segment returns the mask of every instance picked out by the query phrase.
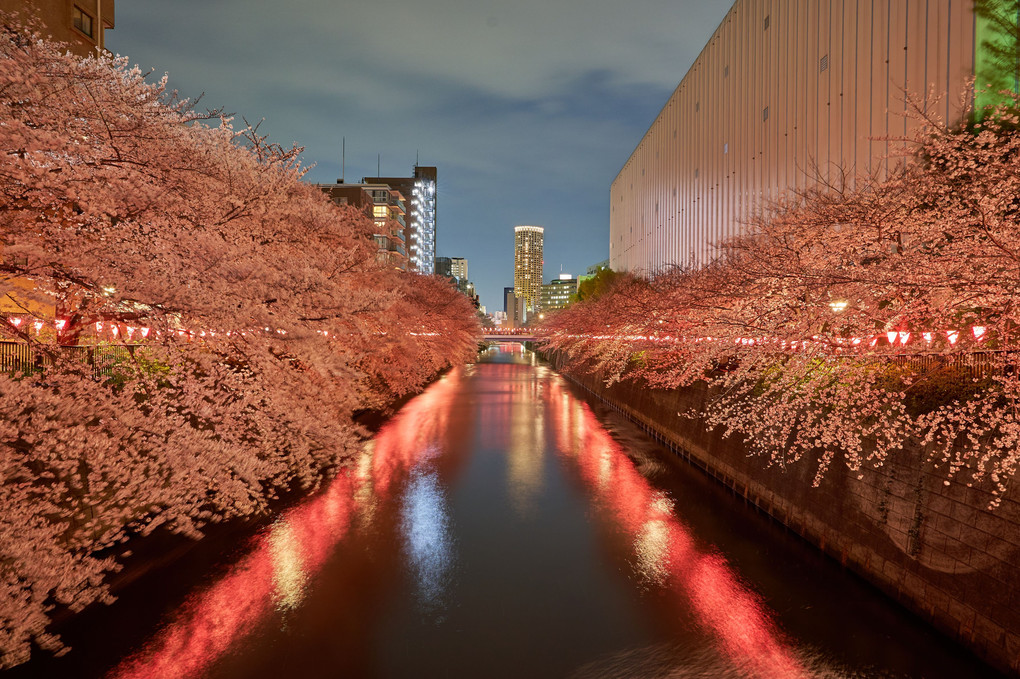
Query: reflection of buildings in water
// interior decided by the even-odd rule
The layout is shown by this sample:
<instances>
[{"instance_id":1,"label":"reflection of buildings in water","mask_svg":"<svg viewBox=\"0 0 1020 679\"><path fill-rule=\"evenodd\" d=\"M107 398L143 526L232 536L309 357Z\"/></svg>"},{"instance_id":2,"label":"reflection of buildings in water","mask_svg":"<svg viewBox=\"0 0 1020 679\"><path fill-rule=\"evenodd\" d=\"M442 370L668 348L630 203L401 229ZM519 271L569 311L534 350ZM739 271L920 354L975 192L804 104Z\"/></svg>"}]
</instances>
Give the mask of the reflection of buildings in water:
<instances>
[{"instance_id":1,"label":"reflection of buildings in water","mask_svg":"<svg viewBox=\"0 0 1020 679\"><path fill-rule=\"evenodd\" d=\"M541 387L542 378L530 367L523 371L524 378L518 380L525 389L520 396L511 400L509 417L510 433L507 449L507 481L510 500L516 512L523 517L533 517L537 508L537 499L542 491L545 441L543 391Z\"/></svg>"},{"instance_id":2,"label":"reflection of buildings in water","mask_svg":"<svg viewBox=\"0 0 1020 679\"><path fill-rule=\"evenodd\" d=\"M447 501L434 470L426 473L419 471L413 474L412 479L405 490L401 510L401 529L410 564L413 568L417 593L421 602L432 607L443 605L442 598L450 578L454 557L448 517Z\"/></svg>"},{"instance_id":3,"label":"reflection of buildings in water","mask_svg":"<svg viewBox=\"0 0 1020 679\"><path fill-rule=\"evenodd\" d=\"M702 551L685 525L678 520L667 496L642 476L631 459L602 426L588 407L568 393L559 379L550 382L549 402L558 453L574 463L581 479L608 520L628 537L633 549L633 567L645 582L661 586L676 597L678 607L692 610L699 625L710 633L721 653L738 674L773 679L788 679L808 676L791 648L784 643L767 608L756 593L746 587L721 556Z\"/></svg>"}]
</instances>

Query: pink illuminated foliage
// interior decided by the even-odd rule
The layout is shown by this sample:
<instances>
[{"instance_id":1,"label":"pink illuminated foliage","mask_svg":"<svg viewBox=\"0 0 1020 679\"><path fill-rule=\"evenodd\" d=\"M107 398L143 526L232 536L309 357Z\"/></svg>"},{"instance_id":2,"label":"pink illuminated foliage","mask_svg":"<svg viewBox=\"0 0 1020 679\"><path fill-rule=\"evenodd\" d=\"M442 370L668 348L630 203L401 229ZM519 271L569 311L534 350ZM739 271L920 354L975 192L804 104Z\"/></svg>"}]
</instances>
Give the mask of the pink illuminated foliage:
<instances>
[{"instance_id":1,"label":"pink illuminated foliage","mask_svg":"<svg viewBox=\"0 0 1020 679\"><path fill-rule=\"evenodd\" d=\"M597 298L576 304L552 317L544 324L546 346L568 358L570 369L599 372L607 381L633 377L668 390L708 381L713 395L707 422L745 440L751 451L782 467L804 459L816 464L816 486L834 460L842 460L853 473L879 466L892 454L916 455L945 471L946 479L983 489L992 507L999 505L1020 460L1020 375L1015 368L1018 345L1020 270L1020 135L1016 98L960 127L950 127L931 113L939 108L908 98L915 134L900 142L900 156L890 159L888 176L826 177L814 187L782 197L755 219L747 233L722 244L720 256L705 269L664 271L649 279L626 278Z\"/></svg>"},{"instance_id":2,"label":"pink illuminated foliage","mask_svg":"<svg viewBox=\"0 0 1020 679\"><path fill-rule=\"evenodd\" d=\"M333 205L303 181L298 149L273 145L251 125L236 131L220 112L201 113L166 89L166 78L153 83L121 57L76 58L28 30L2 28L0 36L0 294L20 292L55 305L63 327L59 332L35 333L29 307L18 314L0 313L0 340L28 343L48 367L23 375L0 375L0 648L0 668L26 661L32 645L59 651L60 641L45 629L55 606L76 609L111 598L103 577L120 567L106 549L157 526L196 537L208 522L260 513L285 489L314 489L349 456L363 435L351 420L354 410L381 407L395 397L418 390L440 370L473 357L480 330L469 300L438 279L381 269L376 263L369 220ZM147 338L100 380L68 345L96 344L95 324L117 321L149 329Z\"/></svg>"}]
</instances>

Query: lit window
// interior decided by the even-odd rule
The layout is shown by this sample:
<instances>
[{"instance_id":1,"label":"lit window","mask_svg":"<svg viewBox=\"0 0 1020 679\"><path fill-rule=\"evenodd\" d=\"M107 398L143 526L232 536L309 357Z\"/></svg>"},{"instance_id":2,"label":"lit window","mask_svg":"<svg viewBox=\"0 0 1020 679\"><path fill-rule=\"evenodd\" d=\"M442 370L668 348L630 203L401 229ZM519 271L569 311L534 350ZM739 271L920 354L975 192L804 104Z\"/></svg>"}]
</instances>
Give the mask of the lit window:
<instances>
[{"instance_id":1,"label":"lit window","mask_svg":"<svg viewBox=\"0 0 1020 679\"><path fill-rule=\"evenodd\" d=\"M73 12L73 21L74 27L92 39L93 36L92 17L77 7L74 7Z\"/></svg>"},{"instance_id":2,"label":"lit window","mask_svg":"<svg viewBox=\"0 0 1020 679\"><path fill-rule=\"evenodd\" d=\"M388 216L388 210L386 206L376 205L373 209L373 213L374 217L380 218L384 218Z\"/></svg>"}]
</instances>

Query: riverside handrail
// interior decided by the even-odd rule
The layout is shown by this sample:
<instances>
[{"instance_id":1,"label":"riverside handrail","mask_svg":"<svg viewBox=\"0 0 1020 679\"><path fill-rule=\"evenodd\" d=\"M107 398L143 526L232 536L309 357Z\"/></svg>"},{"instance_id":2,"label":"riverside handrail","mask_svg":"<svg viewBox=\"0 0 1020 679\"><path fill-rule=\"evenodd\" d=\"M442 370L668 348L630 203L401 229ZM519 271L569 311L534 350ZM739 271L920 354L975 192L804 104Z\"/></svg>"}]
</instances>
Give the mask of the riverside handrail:
<instances>
[{"instance_id":1,"label":"riverside handrail","mask_svg":"<svg viewBox=\"0 0 1020 679\"><path fill-rule=\"evenodd\" d=\"M102 345L79 345L59 346L47 345L48 348L74 359L90 367L95 377L112 374L114 366L120 361L131 358L137 345L126 344ZM34 350L29 343L7 340L0 340L0 373L29 373L43 370L53 362L50 354Z\"/></svg>"}]
</instances>

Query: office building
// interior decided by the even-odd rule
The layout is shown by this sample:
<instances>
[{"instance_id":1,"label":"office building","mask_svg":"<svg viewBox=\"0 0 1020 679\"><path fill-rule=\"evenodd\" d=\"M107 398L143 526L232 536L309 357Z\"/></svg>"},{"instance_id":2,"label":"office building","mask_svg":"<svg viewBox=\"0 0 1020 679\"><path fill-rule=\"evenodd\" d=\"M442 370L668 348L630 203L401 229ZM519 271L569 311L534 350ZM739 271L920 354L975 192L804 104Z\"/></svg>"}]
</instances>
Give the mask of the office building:
<instances>
[{"instance_id":1,"label":"office building","mask_svg":"<svg viewBox=\"0 0 1020 679\"><path fill-rule=\"evenodd\" d=\"M517 297L523 299L525 306L531 314L540 309L541 299L541 291L543 276L543 252L544 228L539 226L521 225L515 227L515 253L514 293Z\"/></svg>"},{"instance_id":2,"label":"office building","mask_svg":"<svg viewBox=\"0 0 1020 679\"><path fill-rule=\"evenodd\" d=\"M542 286L541 307L542 313L566 307L570 301L570 297L577 291L578 280L569 274L560 274L557 279L553 279L549 283Z\"/></svg>"},{"instance_id":3,"label":"office building","mask_svg":"<svg viewBox=\"0 0 1020 679\"><path fill-rule=\"evenodd\" d=\"M454 257L451 260L451 275L459 280L468 280L468 263L466 258Z\"/></svg>"},{"instance_id":4,"label":"office building","mask_svg":"<svg viewBox=\"0 0 1020 679\"><path fill-rule=\"evenodd\" d=\"M735 235L762 204L789 189L802 189L822 178L836 179L841 171L882 176L897 145L892 139L910 134L911 122L905 117L901 89L923 94L930 87L946 96L930 106L949 122L960 119L960 96L979 62L980 28L967 1L813 0L737 0L614 180L610 192L610 268L648 274L673 264L702 266L720 253L714 243Z\"/></svg>"},{"instance_id":5,"label":"office building","mask_svg":"<svg viewBox=\"0 0 1020 679\"><path fill-rule=\"evenodd\" d=\"M513 288L505 288L505 302L507 325L511 327L523 327L527 322L529 315L525 299L516 295Z\"/></svg>"},{"instance_id":6,"label":"office building","mask_svg":"<svg viewBox=\"0 0 1020 679\"><path fill-rule=\"evenodd\" d=\"M95 53L97 49L105 49L105 31L114 28L115 10L115 0L33 0L29 3L24 0L0 0L0 11L7 13L18 12L20 16L27 16L28 11L33 11L45 27L43 33L48 35L53 39L67 44L69 50L80 56L87 56Z\"/></svg>"},{"instance_id":7,"label":"office building","mask_svg":"<svg viewBox=\"0 0 1020 679\"><path fill-rule=\"evenodd\" d=\"M399 191L408 201L405 229L405 241L407 245L410 270L429 275L435 273L437 222L437 167L415 165L411 177L365 177L363 183L385 184Z\"/></svg>"}]
</instances>

